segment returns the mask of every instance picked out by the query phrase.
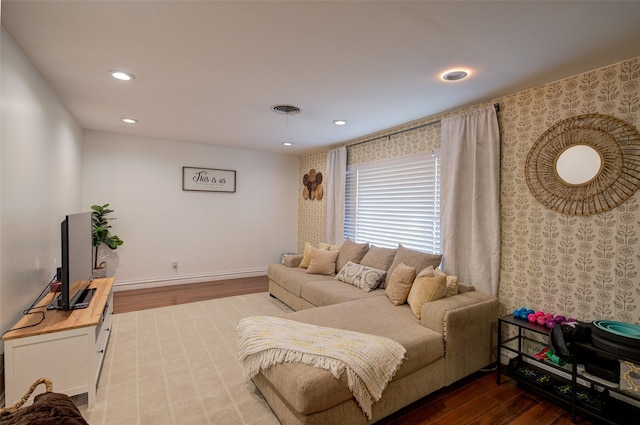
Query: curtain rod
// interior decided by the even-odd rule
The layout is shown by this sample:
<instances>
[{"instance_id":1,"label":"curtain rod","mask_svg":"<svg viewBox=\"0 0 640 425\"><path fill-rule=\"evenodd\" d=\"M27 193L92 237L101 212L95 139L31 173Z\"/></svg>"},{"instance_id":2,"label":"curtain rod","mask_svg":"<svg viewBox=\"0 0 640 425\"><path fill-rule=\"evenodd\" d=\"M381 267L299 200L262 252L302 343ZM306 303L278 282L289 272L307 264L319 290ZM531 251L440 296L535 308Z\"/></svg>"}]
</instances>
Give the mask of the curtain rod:
<instances>
[{"instance_id":1,"label":"curtain rod","mask_svg":"<svg viewBox=\"0 0 640 425\"><path fill-rule=\"evenodd\" d=\"M346 148L348 148L359 145L382 139L386 138L390 138L393 136L407 132L412 131L423 128L440 123L442 120L437 120L430 122L406 129L385 135L376 137L362 141L351 144L346 145ZM497 112L501 111L500 110L500 103L496 103L493 105Z\"/></svg>"}]
</instances>

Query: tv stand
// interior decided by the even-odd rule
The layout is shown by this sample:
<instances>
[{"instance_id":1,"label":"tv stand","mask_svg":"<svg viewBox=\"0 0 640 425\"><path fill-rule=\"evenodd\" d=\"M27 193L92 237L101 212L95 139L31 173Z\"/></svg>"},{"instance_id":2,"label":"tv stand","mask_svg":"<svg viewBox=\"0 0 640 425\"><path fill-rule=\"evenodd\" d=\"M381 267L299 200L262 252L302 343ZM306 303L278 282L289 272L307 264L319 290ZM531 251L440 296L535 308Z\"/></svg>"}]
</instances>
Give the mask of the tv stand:
<instances>
[{"instance_id":1,"label":"tv stand","mask_svg":"<svg viewBox=\"0 0 640 425\"><path fill-rule=\"evenodd\" d=\"M41 307L45 315L44 321L34 326L7 332L2 338L5 351L5 405L10 405L19 400L35 380L41 377L46 377L52 380L55 391L71 396L88 392L88 406L91 410L95 406L97 385L110 334L113 309L113 278L94 279L87 288L92 295L91 301L86 308L68 311L58 310L46 310L47 306L52 303L55 293L46 296L36 307ZM22 317L12 328L18 328L35 324L40 320L40 314L30 314ZM32 396L36 396L37 389Z\"/></svg>"}]
</instances>

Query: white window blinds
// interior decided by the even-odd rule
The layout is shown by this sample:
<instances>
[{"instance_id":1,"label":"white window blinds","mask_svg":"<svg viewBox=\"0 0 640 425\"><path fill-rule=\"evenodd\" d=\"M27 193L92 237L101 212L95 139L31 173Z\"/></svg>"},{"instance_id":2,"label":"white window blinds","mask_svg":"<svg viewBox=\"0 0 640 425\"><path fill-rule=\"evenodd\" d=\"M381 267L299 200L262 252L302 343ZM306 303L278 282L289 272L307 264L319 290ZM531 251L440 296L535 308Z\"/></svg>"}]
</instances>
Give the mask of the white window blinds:
<instances>
[{"instance_id":1,"label":"white window blinds","mask_svg":"<svg viewBox=\"0 0 640 425\"><path fill-rule=\"evenodd\" d=\"M345 236L359 242L368 242L377 246L394 248L400 243L406 247L430 253L440 253L440 161L437 153L402 158L398 160L361 164L348 167L346 177L345 216Z\"/></svg>"}]
</instances>

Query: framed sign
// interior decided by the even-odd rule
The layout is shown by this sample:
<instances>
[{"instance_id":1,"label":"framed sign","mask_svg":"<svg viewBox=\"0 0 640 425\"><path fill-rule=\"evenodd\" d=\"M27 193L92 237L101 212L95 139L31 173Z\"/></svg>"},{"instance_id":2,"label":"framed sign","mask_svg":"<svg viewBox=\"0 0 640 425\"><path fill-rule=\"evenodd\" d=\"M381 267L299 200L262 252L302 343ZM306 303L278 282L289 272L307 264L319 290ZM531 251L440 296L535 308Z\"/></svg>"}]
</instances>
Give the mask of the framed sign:
<instances>
[{"instance_id":1,"label":"framed sign","mask_svg":"<svg viewBox=\"0 0 640 425\"><path fill-rule=\"evenodd\" d=\"M182 180L182 190L187 191L229 192L236 193L236 170L226 170L205 168L193 167L183 167Z\"/></svg>"}]
</instances>

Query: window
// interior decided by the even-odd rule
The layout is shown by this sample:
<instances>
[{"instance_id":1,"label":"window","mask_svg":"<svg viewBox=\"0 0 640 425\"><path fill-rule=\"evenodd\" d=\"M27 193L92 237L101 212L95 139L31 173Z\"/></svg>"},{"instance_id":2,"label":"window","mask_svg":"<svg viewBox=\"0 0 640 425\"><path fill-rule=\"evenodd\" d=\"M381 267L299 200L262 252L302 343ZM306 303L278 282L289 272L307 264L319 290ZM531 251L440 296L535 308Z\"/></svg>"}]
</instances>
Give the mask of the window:
<instances>
[{"instance_id":1,"label":"window","mask_svg":"<svg viewBox=\"0 0 640 425\"><path fill-rule=\"evenodd\" d=\"M431 253L440 253L440 160L437 154L422 154L389 161L380 161L348 167L346 177L345 210L345 236L359 242L368 242L377 246L395 248L400 243L405 247Z\"/></svg>"}]
</instances>

